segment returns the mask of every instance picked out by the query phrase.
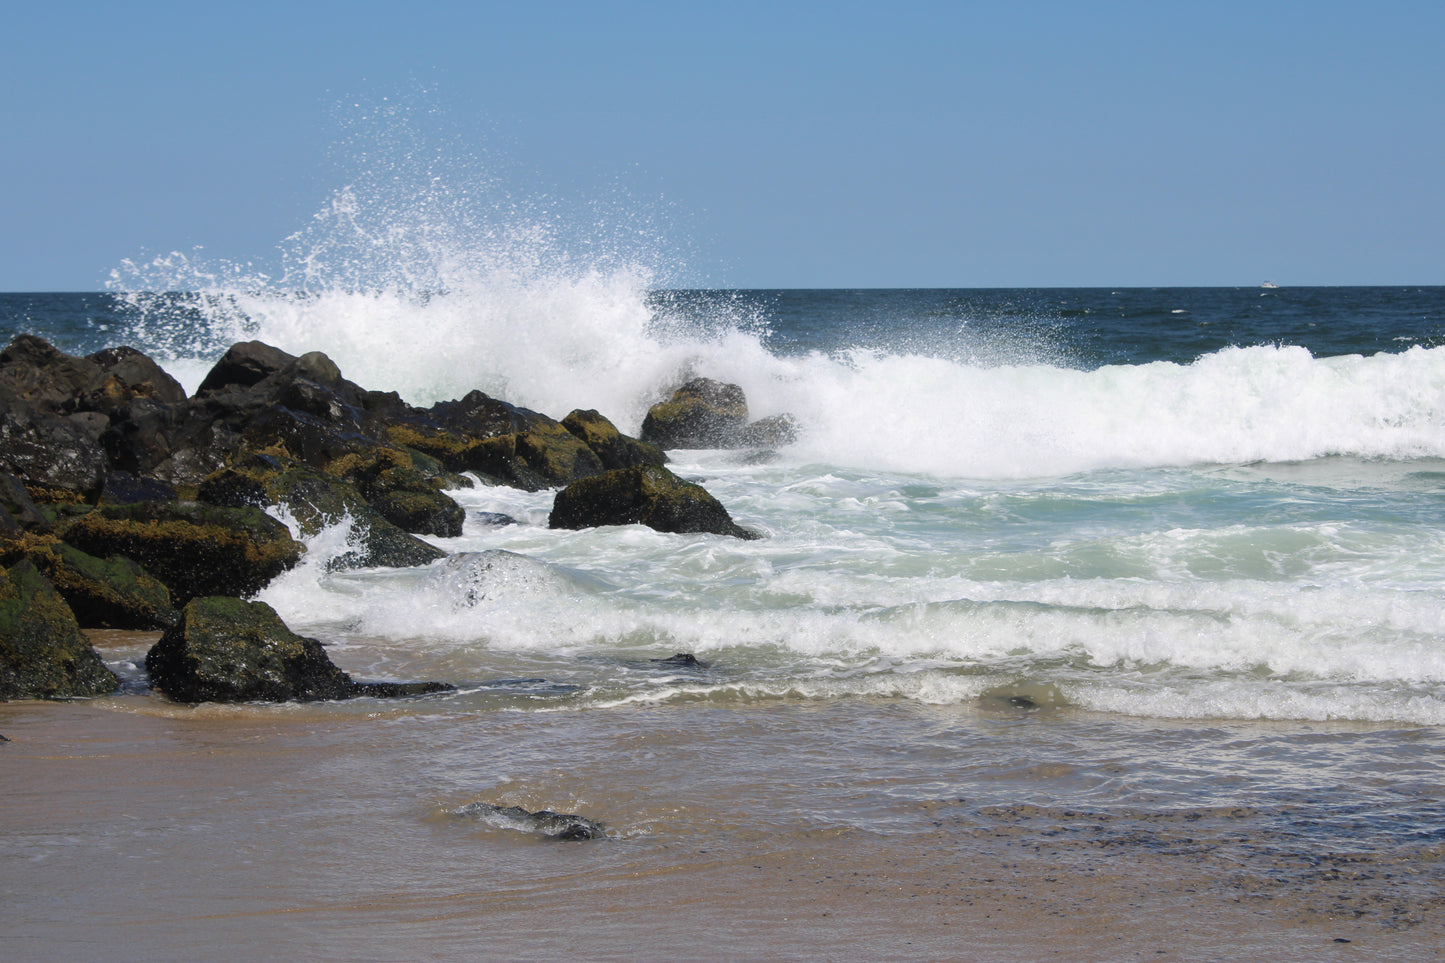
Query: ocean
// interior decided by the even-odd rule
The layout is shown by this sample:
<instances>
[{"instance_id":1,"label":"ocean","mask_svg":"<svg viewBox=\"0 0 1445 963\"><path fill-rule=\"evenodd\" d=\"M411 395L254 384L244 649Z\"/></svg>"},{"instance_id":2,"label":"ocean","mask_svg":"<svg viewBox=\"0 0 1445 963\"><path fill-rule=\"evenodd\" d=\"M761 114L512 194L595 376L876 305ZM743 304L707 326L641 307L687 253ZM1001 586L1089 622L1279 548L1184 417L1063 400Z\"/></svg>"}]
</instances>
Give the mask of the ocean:
<instances>
[{"instance_id":1,"label":"ocean","mask_svg":"<svg viewBox=\"0 0 1445 963\"><path fill-rule=\"evenodd\" d=\"M310 540L306 561L258 596L356 678L452 681L459 691L396 703L184 707L149 692L141 663L152 637L101 633L96 642L127 688L89 703L1 705L0 927L26 957L220 959L227 944L310 959L1008 959L1303 959L1436 957L1445 935L1445 288L1289 287L987 290L676 290L627 265L521 269L511 262L408 285L233 280L166 294L187 281L160 261L123 271L105 294L0 294L0 339L31 331L76 354L124 342L148 352L192 390L227 344L254 337L295 353L325 350L350 380L425 405L476 389L554 417L593 407L635 435L648 408L688 376L740 384L754 419L787 412L801 425L798 441L765 456L722 450L670 451L672 470L705 485L759 541L618 527L554 532L546 524L554 493L481 486L452 492L470 516L461 538L432 540L452 557L427 569L327 572L326 561L347 549L345 525ZM585 814L609 827L606 841L552 844L457 811L476 801ZM658 663L682 652L705 666Z\"/></svg>"}]
</instances>

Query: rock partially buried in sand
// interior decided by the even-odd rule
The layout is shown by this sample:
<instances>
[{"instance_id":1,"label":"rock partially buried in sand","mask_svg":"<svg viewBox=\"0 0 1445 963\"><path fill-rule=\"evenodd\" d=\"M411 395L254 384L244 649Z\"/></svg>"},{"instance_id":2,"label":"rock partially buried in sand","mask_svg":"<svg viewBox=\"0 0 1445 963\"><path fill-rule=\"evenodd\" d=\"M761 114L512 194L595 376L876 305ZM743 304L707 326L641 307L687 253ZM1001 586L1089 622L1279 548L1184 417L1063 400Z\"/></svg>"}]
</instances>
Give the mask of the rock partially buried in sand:
<instances>
[{"instance_id":1,"label":"rock partially buried in sand","mask_svg":"<svg viewBox=\"0 0 1445 963\"><path fill-rule=\"evenodd\" d=\"M558 840L585 840L605 838L605 828L599 823L579 815L558 813L548 810L532 812L517 806L503 807L483 802L476 802L454 811L457 816L480 818L499 826L534 833Z\"/></svg>"}]
</instances>

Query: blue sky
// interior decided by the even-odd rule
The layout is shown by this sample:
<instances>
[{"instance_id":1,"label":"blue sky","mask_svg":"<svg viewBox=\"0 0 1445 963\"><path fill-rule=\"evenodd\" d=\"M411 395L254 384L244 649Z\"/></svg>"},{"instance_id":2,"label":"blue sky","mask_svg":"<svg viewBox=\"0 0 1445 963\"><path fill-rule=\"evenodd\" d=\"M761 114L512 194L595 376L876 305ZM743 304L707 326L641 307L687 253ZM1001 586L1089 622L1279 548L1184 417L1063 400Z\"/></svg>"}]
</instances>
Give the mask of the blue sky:
<instances>
[{"instance_id":1,"label":"blue sky","mask_svg":"<svg viewBox=\"0 0 1445 963\"><path fill-rule=\"evenodd\" d=\"M380 104L404 105L413 151L444 153L452 180L584 219L595 202L623 223L645 223L662 235L670 281L724 287L996 286L1445 283L1445 4L1430 2L1198 3L1165 2L615 3L366 2L126 3L0 1L5 47L0 70L0 290L97 290L120 261L202 246L208 257L265 265L340 185L399 150L394 136L367 143Z\"/></svg>"}]
</instances>

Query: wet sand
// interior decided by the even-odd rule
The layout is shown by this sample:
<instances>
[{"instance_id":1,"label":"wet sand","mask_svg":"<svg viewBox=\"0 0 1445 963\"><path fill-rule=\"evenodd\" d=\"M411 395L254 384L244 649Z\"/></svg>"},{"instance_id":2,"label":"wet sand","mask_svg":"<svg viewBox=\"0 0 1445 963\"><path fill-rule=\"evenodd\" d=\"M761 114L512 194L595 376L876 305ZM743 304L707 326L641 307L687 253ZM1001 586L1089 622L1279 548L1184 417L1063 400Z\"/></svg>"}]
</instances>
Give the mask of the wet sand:
<instances>
[{"instance_id":1,"label":"wet sand","mask_svg":"<svg viewBox=\"0 0 1445 963\"><path fill-rule=\"evenodd\" d=\"M1412 960L1440 958L1445 937L1445 807L1438 794L1443 742L1435 732L1237 723L1211 727L1072 715L1007 713L861 700L641 707L608 711L452 713L443 701L387 705L186 708L137 692L88 703L0 704L0 918L10 959L196 960L277 957L313 960L613 959L1139 960ZM476 800L583 813L605 822L608 840L554 842L451 814ZM1355 783L1331 788L1348 769Z\"/></svg>"}]
</instances>

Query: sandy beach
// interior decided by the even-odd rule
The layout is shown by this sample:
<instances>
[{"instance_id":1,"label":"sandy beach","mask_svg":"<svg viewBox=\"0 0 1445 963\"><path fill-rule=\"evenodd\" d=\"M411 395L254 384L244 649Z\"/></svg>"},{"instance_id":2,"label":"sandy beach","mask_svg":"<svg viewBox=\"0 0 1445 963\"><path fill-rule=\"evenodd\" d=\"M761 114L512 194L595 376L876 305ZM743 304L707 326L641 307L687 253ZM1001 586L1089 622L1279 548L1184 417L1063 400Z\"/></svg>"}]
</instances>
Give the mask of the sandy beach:
<instances>
[{"instance_id":1,"label":"sandy beach","mask_svg":"<svg viewBox=\"0 0 1445 963\"><path fill-rule=\"evenodd\" d=\"M1413 960L1438 958L1445 943L1445 841L1435 777L1443 741L1437 733L1350 726L1242 723L1215 726L973 707L930 707L865 699L627 708L603 711L455 713L426 702L184 708L135 692L87 703L0 704L0 791L6 803L0 826L0 927L16 959L192 960L282 957L313 960L621 959L1134 960ZM609 839L562 843L456 816L453 811L475 800L583 813L606 823ZM1353 785L1329 787L1343 768L1355 771Z\"/></svg>"}]
</instances>

